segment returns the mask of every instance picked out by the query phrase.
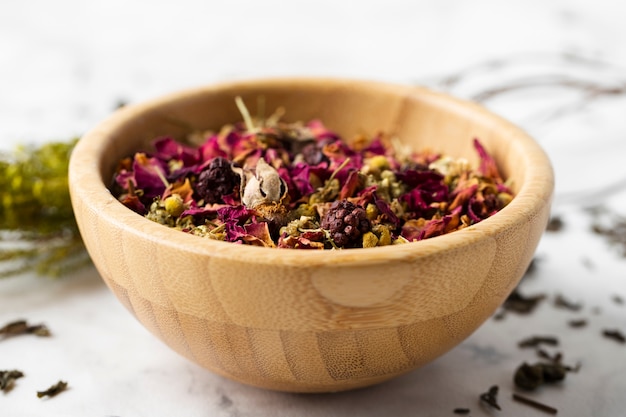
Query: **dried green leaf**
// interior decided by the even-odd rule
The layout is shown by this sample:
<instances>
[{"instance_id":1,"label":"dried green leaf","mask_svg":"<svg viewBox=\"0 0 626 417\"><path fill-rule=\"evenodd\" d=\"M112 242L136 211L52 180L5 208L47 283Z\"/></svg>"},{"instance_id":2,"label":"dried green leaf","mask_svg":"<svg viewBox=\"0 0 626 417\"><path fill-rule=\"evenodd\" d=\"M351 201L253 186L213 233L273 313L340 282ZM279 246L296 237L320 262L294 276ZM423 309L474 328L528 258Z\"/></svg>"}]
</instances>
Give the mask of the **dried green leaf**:
<instances>
[{"instance_id":1,"label":"dried green leaf","mask_svg":"<svg viewBox=\"0 0 626 417\"><path fill-rule=\"evenodd\" d=\"M30 325L24 320L17 320L7 324L0 329L0 335L4 338L21 335L30 334L34 334L41 337L47 337L51 335L49 329L43 324L34 325Z\"/></svg>"},{"instance_id":2,"label":"dried green leaf","mask_svg":"<svg viewBox=\"0 0 626 417\"><path fill-rule=\"evenodd\" d=\"M0 390L6 392L10 391L13 387L16 380L24 376L23 372L16 370L7 370L3 371L0 371Z\"/></svg>"},{"instance_id":3,"label":"dried green leaf","mask_svg":"<svg viewBox=\"0 0 626 417\"><path fill-rule=\"evenodd\" d=\"M40 398L45 397L43 396L53 397L66 390L68 385L68 383L64 381L60 381L55 384L51 386L47 389L43 391L38 391L37 393L37 397Z\"/></svg>"}]
</instances>

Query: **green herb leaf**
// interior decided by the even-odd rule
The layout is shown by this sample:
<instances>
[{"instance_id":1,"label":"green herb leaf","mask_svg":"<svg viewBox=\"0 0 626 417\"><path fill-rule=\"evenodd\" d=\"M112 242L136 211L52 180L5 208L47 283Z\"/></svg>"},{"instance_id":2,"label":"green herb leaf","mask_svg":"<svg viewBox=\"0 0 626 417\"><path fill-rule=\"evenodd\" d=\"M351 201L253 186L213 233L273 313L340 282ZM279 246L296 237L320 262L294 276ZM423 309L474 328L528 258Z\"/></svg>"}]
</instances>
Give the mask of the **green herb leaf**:
<instances>
[{"instance_id":1,"label":"green herb leaf","mask_svg":"<svg viewBox=\"0 0 626 417\"><path fill-rule=\"evenodd\" d=\"M34 272L40 275L57 276L90 263L76 224L69 196L68 175L69 157L78 139L66 142L52 142L39 146L20 146L14 152L0 156L0 278L14 276L29 272Z\"/></svg>"}]
</instances>

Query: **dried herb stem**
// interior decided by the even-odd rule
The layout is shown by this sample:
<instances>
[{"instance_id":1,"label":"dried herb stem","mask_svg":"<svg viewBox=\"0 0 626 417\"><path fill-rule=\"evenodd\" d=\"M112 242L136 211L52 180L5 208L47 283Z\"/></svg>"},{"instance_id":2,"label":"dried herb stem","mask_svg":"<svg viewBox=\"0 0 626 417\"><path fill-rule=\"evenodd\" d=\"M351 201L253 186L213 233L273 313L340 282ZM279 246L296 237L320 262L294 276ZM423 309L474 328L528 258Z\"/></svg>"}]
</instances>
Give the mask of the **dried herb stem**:
<instances>
[{"instance_id":1,"label":"dried herb stem","mask_svg":"<svg viewBox=\"0 0 626 417\"><path fill-rule=\"evenodd\" d=\"M532 407L538 410L546 412L546 413L556 415L559 411L555 408L534 400L520 395L513 392L512 396L513 400L524 404Z\"/></svg>"},{"instance_id":2,"label":"dried herb stem","mask_svg":"<svg viewBox=\"0 0 626 417\"><path fill-rule=\"evenodd\" d=\"M557 346L559 343L558 338L551 336L533 336L518 342L518 346L522 348L531 347L536 347L542 344L550 345L553 346Z\"/></svg>"},{"instance_id":3,"label":"dried herb stem","mask_svg":"<svg viewBox=\"0 0 626 417\"><path fill-rule=\"evenodd\" d=\"M248 131L253 132L255 128L252 118L241 96L236 96L235 101L236 105L241 114L245 124Z\"/></svg>"}]
</instances>

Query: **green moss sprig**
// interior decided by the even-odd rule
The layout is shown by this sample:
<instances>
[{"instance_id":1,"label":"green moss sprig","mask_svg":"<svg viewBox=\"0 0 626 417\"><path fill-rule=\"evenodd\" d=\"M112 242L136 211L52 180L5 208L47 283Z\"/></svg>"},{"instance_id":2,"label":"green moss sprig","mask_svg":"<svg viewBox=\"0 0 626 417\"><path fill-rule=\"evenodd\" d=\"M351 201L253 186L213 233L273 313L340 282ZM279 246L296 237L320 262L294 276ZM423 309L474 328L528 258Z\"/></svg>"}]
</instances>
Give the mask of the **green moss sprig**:
<instances>
[{"instance_id":1,"label":"green moss sprig","mask_svg":"<svg viewBox=\"0 0 626 417\"><path fill-rule=\"evenodd\" d=\"M36 146L20 146L10 153L0 154L0 278L15 276L31 271L45 276L59 276L89 263L89 259L80 236L70 201L67 175L69 158L78 139L74 139L66 142L51 142Z\"/></svg>"}]
</instances>

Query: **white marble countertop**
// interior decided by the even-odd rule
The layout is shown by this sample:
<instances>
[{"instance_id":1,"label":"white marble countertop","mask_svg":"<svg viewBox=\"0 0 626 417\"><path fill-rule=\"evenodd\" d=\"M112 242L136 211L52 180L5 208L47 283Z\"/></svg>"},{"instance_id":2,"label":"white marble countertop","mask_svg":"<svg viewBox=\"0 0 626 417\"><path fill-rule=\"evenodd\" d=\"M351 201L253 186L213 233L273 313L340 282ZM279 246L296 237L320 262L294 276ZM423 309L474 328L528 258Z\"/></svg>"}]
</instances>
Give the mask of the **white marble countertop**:
<instances>
[{"instance_id":1,"label":"white marble countertop","mask_svg":"<svg viewBox=\"0 0 626 417\"><path fill-rule=\"evenodd\" d=\"M547 414L512 401L513 374L519 363L538 361L535 351L517 347L519 340L532 335L556 335L561 343L549 352L562 351L565 363L581 364L580 370L556 384L526 395L557 408L562 416L622 416L626 414L626 345L602 336L603 329L626 331L626 259L621 248L591 230L595 218L588 209L599 204L626 217L626 24L626 4L612 0L542 1L423 1L211 2L184 0L171 3L112 0L106 2L10 0L0 4L0 146L5 150L19 143L65 139L84 132L106 116L119 100L134 102L189 87L230 79L288 75L340 76L422 84L479 102L525 128L543 145L554 163L557 181L553 213L564 221L562 231L545 233L537 251L536 269L519 285L522 293L547 295L532 315L507 314L503 320L491 319L462 344L429 365L385 384L347 393L316 395L297 395L259 390L215 376L174 353L145 330L114 298L92 267L58 280L29 276L0 280L0 326L18 318L48 325L54 336L35 340L33 335L0 340L0 370L20 369L26 374L9 393L0 393L0 415L5 416L378 416L453 416L455 408L471 408L471 416L539 416ZM502 412L479 405L478 395L497 383ZM34 393L61 379L68 381L70 389L51 399L38 399ZM583 307L576 312L554 306L558 294ZM573 328L567 324L572 319L587 319L587 327Z\"/></svg>"}]
</instances>

